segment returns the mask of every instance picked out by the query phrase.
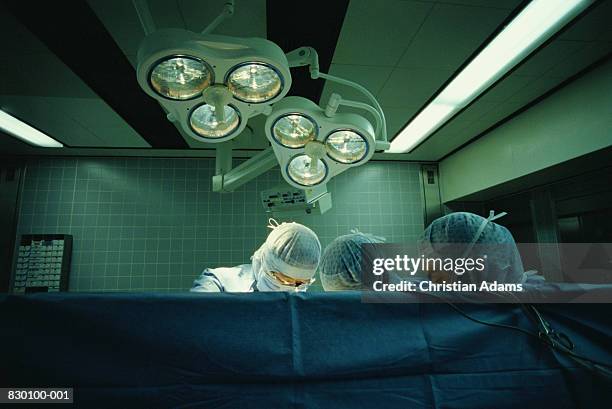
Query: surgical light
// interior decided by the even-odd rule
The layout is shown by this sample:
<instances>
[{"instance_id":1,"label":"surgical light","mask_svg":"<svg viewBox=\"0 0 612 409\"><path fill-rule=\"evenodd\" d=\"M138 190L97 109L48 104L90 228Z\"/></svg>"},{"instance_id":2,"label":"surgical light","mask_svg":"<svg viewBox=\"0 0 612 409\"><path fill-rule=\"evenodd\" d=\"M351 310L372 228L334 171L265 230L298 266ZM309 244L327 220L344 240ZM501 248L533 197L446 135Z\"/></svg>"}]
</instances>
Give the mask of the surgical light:
<instances>
[{"instance_id":1,"label":"surgical light","mask_svg":"<svg viewBox=\"0 0 612 409\"><path fill-rule=\"evenodd\" d=\"M317 126L312 119L301 114L288 114L277 119L272 128L272 134L276 141L287 148L300 148L305 146L309 142L317 138Z\"/></svg>"},{"instance_id":2,"label":"surgical light","mask_svg":"<svg viewBox=\"0 0 612 409\"><path fill-rule=\"evenodd\" d=\"M333 177L352 167L366 163L375 152L388 149L385 117L380 105L372 93L357 83L320 72L317 51L309 47L301 47L286 54L277 44L262 38L241 38L210 34L220 23L234 13L234 0L226 0L222 13L200 33L179 29L155 29L146 2L134 2L146 35L138 50L137 78L142 89L162 105L168 119L173 122L192 147L199 147L201 142L219 143L217 150L217 165L222 171L213 177L213 191L229 191L274 165L274 159L280 165L282 176L288 184L314 194L315 190L325 191L325 184ZM345 100L335 93L324 107L302 97L286 97L292 82L290 68L307 66L312 79L323 79L356 89L368 99L373 106L360 101ZM225 148L222 143L234 138L244 130L248 120L258 115L266 115L265 133L272 146L263 152L254 156L231 171L231 146ZM360 110L373 118L376 128L364 116L351 113L337 112L340 106ZM351 131L330 136L337 131Z\"/></svg>"},{"instance_id":3,"label":"surgical light","mask_svg":"<svg viewBox=\"0 0 612 409\"><path fill-rule=\"evenodd\" d=\"M328 155L333 159L339 162L347 164L358 162L364 158L368 151L368 144L364 137L352 130L338 130L331 133L326 140L326 144Z\"/></svg>"},{"instance_id":4,"label":"surgical light","mask_svg":"<svg viewBox=\"0 0 612 409\"><path fill-rule=\"evenodd\" d=\"M28 143L43 147L55 147L53 148L63 147L63 144L38 130L7 113L1 110L0 111L0 129Z\"/></svg>"},{"instance_id":5,"label":"surgical light","mask_svg":"<svg viewBox=\"0 0 612 409\"><path fill-rule=\"evenodd\" d=\"M153 89L160 95L166 98L177 100L186 100L191 99L197 96L214 81L212 72L204 62L194 57L180 56L174 56L160 62L152 69L150 76L150 83Z\"/></svg>"},{"instance_id":6,"label":"surgical light","mask_svg":"<svg viewBox=\"0 0 612 409\"><path fill-rule=\"evenodd\" d=\"M375 137L375 131L370 122L363 116L353 113L337 112L328 108L329 104L324 108L307 99L291 95L276 103L265 124L266 134L280 166L282 175L286 182L294 187L303 189L324 185L337 175L349 169L366 163L373 155L379 142ZM337 100L338 105L343 105L345 100Z\"/></svg>"},{"instance_id":7,"label":"surgical light","mask_svg":"<svg viewBox=\"0 0 612 409\"><path fill-rule=\"evenodd\" d=\"M456 113L472 101L551 36L593 2L592 0L533 0L436 96L398 135L388 152L399 153L407 152L424 140L434 132Z\"/></svg>"},{"instance_id":8,"label":"surgical light","mask_svg":"<svg viewBox=\"0 0 612 409\"><path fill-rule=\"evenodd\" d=\"M275 69L265 63L251 63L241 64L231 70L227 77L226 83L229 89L238 100L249 103L261 103L269 101L279 95L283 88L283 82L281 77Z\"/></svg>"},{"instance_id":9,"label":"surgical light","mask_svg":"<svg viewBox=\"0 0 612 409\"><path fill-rule=\"evenodd\" d=\"M321 159L314 160L306 154L296 155L293 159L290 160L287 169L287 173L294 182L302 186L313 186L318 184L326 178L328 170L327 171L327 166Z\"/></svg>"},{"instance_id":10,"label":"surgical light","mask_svg":"<svg viewBox=\"0 0 612 409\"><path fill-rule=\"evenodd\" d=\"M223 143L238 136L245 129L249 119L269 112L273 103L281 101L291 87L291 75L286 55L279 46L263 38L241 38L209 34L201 34L181 29L169 29L153 30L142 42L137 53L137 78L142 89L163 106L167 118L175 124L190 146L199 147L201 143ZM211 110L213 106L217 108L216 123L212 119ZM225 119L225 110L229 115L229 119ZM200 108L204 103L211 107ZM228 104L231 108L221 109Z\"/></svg>"},{"instance_id":11,"label":"surgical light","mask_svg":"<svg viewBox=\"0 0 612 409\"><path fill-rule=\"evenodd\" d=\"M202 104L193 111L189 120L191 127L195 133L205 138L209 138L213 139L222 138L231 134L240 126L240 117L236 109L229 105L224 105L222 115L215 112L215 107L207 104Z\"/></svg>"}]
</instances>

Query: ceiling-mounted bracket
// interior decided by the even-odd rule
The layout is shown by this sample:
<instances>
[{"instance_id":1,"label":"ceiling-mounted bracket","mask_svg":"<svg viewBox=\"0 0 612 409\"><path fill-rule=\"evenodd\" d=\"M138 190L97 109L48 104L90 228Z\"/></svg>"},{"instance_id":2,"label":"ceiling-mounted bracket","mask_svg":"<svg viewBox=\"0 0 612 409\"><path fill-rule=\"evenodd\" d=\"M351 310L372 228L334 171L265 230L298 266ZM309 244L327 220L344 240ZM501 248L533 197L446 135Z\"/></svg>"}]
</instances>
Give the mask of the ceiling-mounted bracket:
<instances>
[{"instance_id":1,"label":"ceiling-mounted bracket","mask_svg":"<svg viewBox=\"0 0 612 409\"><path fill-rule=\"evenodd\" d=\"M232 17L234 14L234 0L227 0L224 5L222 12L202 31L202 34L209 34L213 31L224 21L228 18Z\"/></svg>"},{"instance_id":2,"label":"ceiling-mounted bracket","mask_svg":"<svg viewBox=\"0 0 612 409\"><path fill-rule=\"evenodd\" d=\"M216 165L216 173L213 177L213 191L223 193L231 192L273 168L278 164L272 148L270 147L264 150L232 169L232 149L230 143L224 143L217 146Z\"/></svg>"}]
</instances>

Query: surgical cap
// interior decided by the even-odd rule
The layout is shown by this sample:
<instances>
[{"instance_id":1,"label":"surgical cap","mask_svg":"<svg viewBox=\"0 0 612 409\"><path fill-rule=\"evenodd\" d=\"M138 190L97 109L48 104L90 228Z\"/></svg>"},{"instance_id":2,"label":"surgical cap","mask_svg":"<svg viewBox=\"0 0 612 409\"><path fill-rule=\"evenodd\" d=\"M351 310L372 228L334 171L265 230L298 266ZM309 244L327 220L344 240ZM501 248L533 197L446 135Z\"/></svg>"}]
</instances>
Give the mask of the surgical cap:
<instances>
[{"instance_id":1,"label":"surgical cap","mask_svg":"<svg viewBox=\"0 0 612 409\"><path fill-rule=\"evenodd\" d=\"M312 230L305 226L297 223L286 223L278 224L273 220L270 226L272 230L265 241L252 257L253 271L257 280L266 271L276 271L293 278L307 280L313 277L318 266L321 254L321 246L317 236Z\"/></svg>"},{"instance_id":2,"label":"surgical cap","mask_svg":"<svg viewBox=\"0 0 612 409\"><path fill-rule=\"evenodd\" d=\"M363 257L361 244L367 244L384 243L386 239L379 237L354 231L352 233L338 237L327 246L321 259L319 271L323 288L327 291L342 290L360 289L362 281L361 270L361 265Z\"/></svg>"},{"instance_id":3,"label":"surgical cap","mask_svg":"<svg viewBox=\"0 0 612 409\"><path fill-rule=\"evenodd\" d=\"M419 248L426 257L438 257L442 258L475 257L476 251L480 255L486 254L485 269L481 271L474 270L461 276L452 274L455 280L471 283L489 282L496 281L502 283L521 283L525 281L525 276L519 252L513 237L508 229L492 221L502 215L494 216L492 212L488 219L475 214L464 212L457 212L444 216L433 221L429 227L425 230L419 244Z\"/></svg>"}]
</instances>

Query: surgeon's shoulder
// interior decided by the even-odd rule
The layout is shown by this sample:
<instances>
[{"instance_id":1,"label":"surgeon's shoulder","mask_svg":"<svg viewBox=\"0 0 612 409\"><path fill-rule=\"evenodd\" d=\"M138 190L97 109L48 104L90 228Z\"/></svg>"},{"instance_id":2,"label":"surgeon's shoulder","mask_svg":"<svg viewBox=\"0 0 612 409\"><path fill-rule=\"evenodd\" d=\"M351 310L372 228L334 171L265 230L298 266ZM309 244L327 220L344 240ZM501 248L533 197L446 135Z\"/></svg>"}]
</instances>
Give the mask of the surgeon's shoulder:
<instances>
[{"instance_id":1,"label":"surgeon's shoulder","mask_svg":"<svg viewBox=\"0 0 612 409\"><path fill-rule=\"evenodd\" d=\"M224 288L216 270L220 269L206 269L201 273L200 277L194 280L193 287L189 290L192 292L223 292Z\"/></svg>"}]
</instances>

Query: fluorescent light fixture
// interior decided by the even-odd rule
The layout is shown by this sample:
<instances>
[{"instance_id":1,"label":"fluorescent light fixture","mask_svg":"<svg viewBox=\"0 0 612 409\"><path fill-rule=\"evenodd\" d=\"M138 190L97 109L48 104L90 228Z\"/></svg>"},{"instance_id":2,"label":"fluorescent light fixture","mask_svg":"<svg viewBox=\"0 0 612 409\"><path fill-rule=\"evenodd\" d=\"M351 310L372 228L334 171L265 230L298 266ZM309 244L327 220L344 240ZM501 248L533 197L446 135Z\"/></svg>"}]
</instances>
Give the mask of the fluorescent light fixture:
<instances>
[{"instance_id":1,"label":"fluorescent light fixture","mask_svg":"<svg viewBox=\"0 0 612 409\"><path fill-rule=\"evenodd\" d=\"M63 147L63 144L25 123L7 113L0 109L0 129L30 144L31 144L43 147Z\"/></svg>"},{"instance_id":2,"label":"fluorescent light fixture","mask_svg":"<svg viewBox=\"0 0 612 409\"><path fill-rule=\"evenodd\" d=\"M439 93L400 133L392 142L389 153L405 153L425 139L441 126L453 115L467 105L502 76L592 3L595 0L533 0Z\"/></svg>"}]
</instances>

